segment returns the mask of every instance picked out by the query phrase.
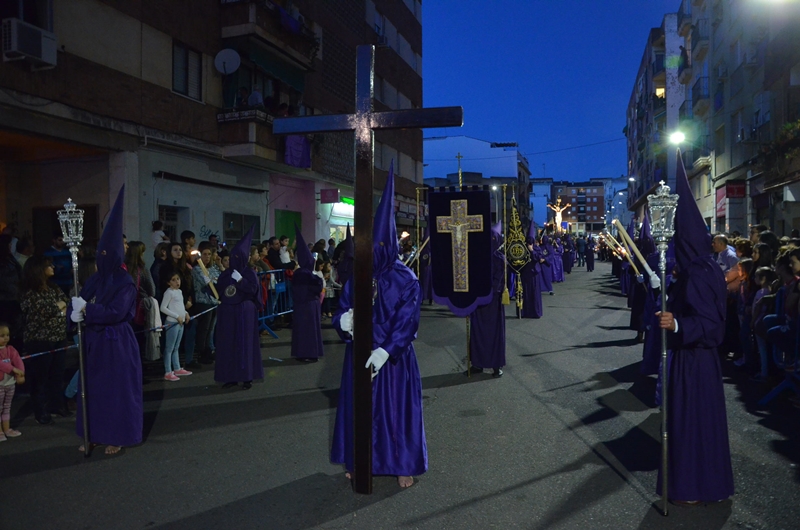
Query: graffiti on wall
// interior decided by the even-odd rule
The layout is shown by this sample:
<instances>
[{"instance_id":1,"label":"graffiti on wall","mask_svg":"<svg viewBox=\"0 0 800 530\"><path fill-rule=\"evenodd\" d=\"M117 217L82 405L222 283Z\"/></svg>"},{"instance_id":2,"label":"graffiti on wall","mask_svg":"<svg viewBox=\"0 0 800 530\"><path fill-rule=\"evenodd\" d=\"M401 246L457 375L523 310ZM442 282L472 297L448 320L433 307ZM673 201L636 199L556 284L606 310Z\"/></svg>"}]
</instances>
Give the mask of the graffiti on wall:
<instances>
[{"instance_id":1,"label":"graffiti on wall","mask_svg":"<svg viewBox=\"0 0 800 530\"><path fill-rule=\"evenodd\" d=\"M200 229L198 236L200 240L208 240L212 235L217 237L219 240L219 235L217 230L212 230L205 225L203 225Z\"/></svg>"}]
</instances>

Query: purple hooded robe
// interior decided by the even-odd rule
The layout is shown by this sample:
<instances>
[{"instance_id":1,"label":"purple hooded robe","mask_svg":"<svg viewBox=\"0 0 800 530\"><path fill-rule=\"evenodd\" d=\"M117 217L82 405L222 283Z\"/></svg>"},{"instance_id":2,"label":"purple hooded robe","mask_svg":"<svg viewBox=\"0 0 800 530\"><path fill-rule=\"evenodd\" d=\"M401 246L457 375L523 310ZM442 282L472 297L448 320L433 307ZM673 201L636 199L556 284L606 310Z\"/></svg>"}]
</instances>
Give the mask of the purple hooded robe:
<instances>
[{"instance_id":1,"label":"purple hooded robe","mask_svg":"<svg viewBox=\"0 0 800 530\"><path fill-rule=\"evenodd\" d=\"M553 288L552 284L553 280L553 272L554 262L556 258L561 259L560 256L556 256L552 245L550 242L550 237L546 235L542 237L542 243L540 247L541 255L545 261L541 265L539 277L541 285L541 290L544 292L552 292Z\"/></svg>"},{"instance_id":2,"label":"purple hooded robe","mask_svg":"<svg viewBox=\"0 0 800 530\"><path fill-rule=\"evenodd\" d=\"M492 227L492 247L494 251L492 255L491 268L493 291L493 296L491 302L476 309L470 316L470 351L472 366L483 369L498 369L505 366L506 359L505 352L506 348L505 327L505 308L502 303L502 295L505 289L504 267L505 263L505 257L502 252L502 237L500 223Z\"/></svg>"},{"instance_id":3,"label":"purple hooded robe","mask_svg":"<svg viewBox=\"0 0 800 530\"><path fill-rule=\"evenodd\" d=\"M541 282L539 279L542 273L542 265L541 260L544 259L541 247L537 244L535 239L536 229L532 223L527 240L528 246L532 245L532 250L530 250L531 260L523 269L520 276L523 291L522 294L523 299L522 318L539 318L543 315L542 294Z\"/></svg>"},{"instance_id":4,"label":"purple hooded robe","mask_svg":"<svg viewBox=\"0 0 800 530\"><path fill-rule=\"evenodd\" d=\"M138 345L129 321L134 317L137 291L132 279L123 267L123 216L124 190L123 186L109 215L97 248L97 272L89 278L81 291L81 297L88 301L95 297L95 302L86 305L84 341L88 425L90 443L118 446L131 446L141 443L143 434L143 400L141 363ZM83 437L82 398L78 393L76 433Z\"/></svg>"},{"instance_id":5,"label":"purple hooded robe","mask_svg":"<svg viewBox=\"0 0 800 530\"><path fill-rule=\"evenodd\" d=\"M260 284L255 273L248 264L250 247L255 224L248 232L233 248L230 255L230 267L221 274L217 282L217 289L220 294L220 303L217 316L216 339L215 381L224 383L237 382L245 382L264 378L259 333L258 312L263 306L260 296ZM231 276L234 269L243 276L237 283Z\"/></svg>"},{"instance_id":6,"label":"purple hooded robe","mask_svg":"<svg viewBox=\"0 0 800 530\"><path fill-rule=\"evenodd\" d=\"M391 355L373 381L373 459L373 475L413 476L424 473L428 466L427 450L422 411L422 384L413 344L419 324L421 297L419 282L413 272L398 260L399 250L393 208L394 182L392 165L383 195L375 215L373 235L373 277L374 281L373 328L373 348L382 347ZM340 325L341 315L353 307L352 299L353 281L343 288L338 311L332 323L346 343L345 355L331 453L331 462L345 465L348 471L353 472L354 460L353 344L351 335L342 331Z\"/></svg>"},{"instance_id":7,"label":"purple hooded robe","mask_svg":"<svg viewBox=\"0 0 800 530\"><path fill-rule=\"evenodd\" d=\"M323 347L321 329L321 312L320 297L323 287L323 280L314 273L316 262L299 229L295 224L297 247L296 256L299 269L295 270L292 278L294 306L291 351L291 356L300 359L316 359L323 356Z\"/></svg>"},{"instance_id":8,"label":"purple hooded robe","mask_svg":"<svg viewBox=\"0 0 800 530\"><path fill-rule=\"evenodd\" d=\"M552 246L554 251L553 268L553 282L560 283L565 280L563 259L564 249L559 238L555 238Z\"/></svg>"},{"instance_id":9,"label":"purple hooded robe","mask_svg":"<svg viewBox=\"0 0 800 530\"><path fill-rule=\"evenodd\" d=\"M712 502L726 499L734 494L734 489L723 383L717 348L724 338L726 309L726 284L722 272L711 256L711 237L691 192L679 150L676 189L680 198L675 217L674 245L678 271L677 279L670 292L668 310L674 315L678 328L676 332L668 332L668 342L672 352L668 378L669 488L668 497L675 500ZM661 494L660 469L656 493Z\"/></svg>"}]
</instances>

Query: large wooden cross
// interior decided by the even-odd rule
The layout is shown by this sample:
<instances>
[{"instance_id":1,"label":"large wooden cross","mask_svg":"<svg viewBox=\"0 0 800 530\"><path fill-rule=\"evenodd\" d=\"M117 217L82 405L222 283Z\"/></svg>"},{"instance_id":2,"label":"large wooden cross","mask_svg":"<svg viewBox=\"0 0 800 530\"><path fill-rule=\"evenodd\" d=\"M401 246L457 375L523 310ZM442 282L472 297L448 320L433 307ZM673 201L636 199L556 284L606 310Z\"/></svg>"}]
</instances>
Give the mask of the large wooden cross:
<instances>
[{"instance_id":1,"label":"large wooden cross","mask_svg":"<svg viewBox=\"0 0 800 530\"><path fill-rule=\"evenodd\" d=\"M451 233L451 249L453 264L453 292L469 292L468 252L469 248L468 241L470 232L483 232L483 215L467 215L468 201L464 199L450 201L450 216L436 216L436 229L438 233Z\"/></svg>"},{"instance_id":2,"label":"large wooden cross","mask_svg":"<svg viewBox=\"0 0 800 530\"><path fill-rule=\"evenodd\" d=\"M459 107L396 110L381 112L373 111L373 90L375 47L371 45L360 45L357 50L356 95L355 114L325 115L274 119L273 134L300 134L353 131L355 155L355 223L354 304L354 415L355 433L354 488L357 493L372 493L372 389L371 370L364 367L371 354L373 341L372 320L372 272L374 129L413 129L435 127L459 127L463 125L463 109Z\"/></svg>"}]
</instances>

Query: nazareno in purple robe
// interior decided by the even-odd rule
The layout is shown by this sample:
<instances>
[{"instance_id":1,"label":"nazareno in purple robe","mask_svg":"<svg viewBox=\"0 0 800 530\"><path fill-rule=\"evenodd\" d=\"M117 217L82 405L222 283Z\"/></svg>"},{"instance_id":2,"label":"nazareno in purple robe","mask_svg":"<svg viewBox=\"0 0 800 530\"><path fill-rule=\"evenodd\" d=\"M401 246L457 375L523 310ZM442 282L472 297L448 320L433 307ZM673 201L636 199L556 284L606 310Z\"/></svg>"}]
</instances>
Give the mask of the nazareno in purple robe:
<instances>
[{"instance_id":1,"label":"nazareno in purple robe","mask_svg":"<svg viewBox=\"0 0 800 530\"><path fill-rule=\"evenodd\" d=\"M571 273L574 263L574 246L568 234L565 238L564 247L563 245L564 250L562 256L563 267L564 273L569 274Z\"/></svg>"},{"instance_id":2,"label":"nazareno in purple robe","mask_svg":"<svg viewBox=\"0 0 800 530\"><path fill-rule=\"evenodd\" d=\"M505 309L502 303L502 295L505 289L505 273L504 269L505 259L500 250L492 253L491 269L493 290L493 298L488 304L478 307L470 316L470 353L472 365L482 369L499 369L506 364ZM501 242L500 231L493 228L492 239L493 248L497 248Z\"/></svg>"},{"instance_id":3,"label":"nazareno in purple robe","mask_svg":"<svg viewBox=\"0 0 800 530\"><path fill-rule=\"evenodd\" d=\"M123 269L122 225L124 194L123 186L109 215L97 249L97 272L88 279L80 294L85 301L94 298L95 302L86 305L84 342L87 408L90 443L118 446L131 446L141 443L143 434L143 408L142 375L139 348L129 321L134 317L137 292L131 276ZM83 421L81 397L79 392L77 411L76 434L83 437Z\"/></svg>"},{"instance_id":4,"label":"nazareno in purple robe","mask_svg":"<svg viewBox=\"0 0 800 530\"><path fill-rule=\"evenodd\" d=\"M554 254L552 272L553 270L553 282L558 283L562 283L565 279L564 275L563 256L563 247L558 243L553 245Z\"/></svg>"},{"instance_id":5,"label":"nazareno in purple robe","mask_svg":"<svg viewBox=\"0 0 800 530\"><path fill-rule=\"evenodd\" d=\"M542 265L539 260L543 258L540 246L534 245L531 254L531 260L523 269L520 276L523 291L522 294L523 299L522 318L539 318L543 315L542 294L542 289L539 277L541 274Z\"/></svg>"},{"instance_id":6,"label":"nazareno in purple robe","mask_svg":"<svg viewBox=\"0 0 800 530\"><path fill-rule=\"evenodd\" d=\"M413 345L420 319L421 292L419 282L414 273L397 259L399 249L393 210L394 190L393 167L392 163L385 189L375 216L373 247L374 303L372 307L373 333L373 349L381 347L389 354L389 358L374 378L372 386L373 397L372 467L374 475L414 476L424 473L428 466L427 449L423 419L421 378ZM345 355L331 453L331 462L345 465L348 472L354 472L354 434L353 367L354 357L352 337L342 331L340 325L341 315L353 307L353 282L348 282L343 291L333 324L346 344Z\"/></svg>"},{"instance_id":7,"label":"nazareno in purple robe","mask_svg":"<svg viewBox=\"0 0 800 530\"><path fill-rule=\"evenodd\" d=\"M545 262L540 264L540 274L538 275L541 286L541 291L546 292L552 292L553 288L552 284L553 278L553 265L556 257L552 246L549 242L548 236L544 236L540 248L541 254Z\"/></svg>"},{"instance_id":8,"label":"nazareno in purple robe","mask_svg":"<svg viewBox=\"0 0 800 530\"><path fill-rule=\"evenodd\" d=\"M669 292L669 309L677 322L677 331L668 333L668 341L672 354L669 364L668 387L669 489L668 497L675 500L712 502L726 499L734 494L733 477L722 375L717 349L724 339L727 294L724 276L710 254L711 238L695 200L680 200L676 211L674 246L678 270L677 277ZM675 192L681 197L692 197L679 150ZM659 475L656 491L660 494L661 480Z\"/></svg>"},{"instance_id":9,"label":"nazareno in purple robe","mask_svg":"<svg viewBox=\"0 0 800 530\"><path fill-rule=\"evenodd\" d=\"M592 237L587 239L586 246L586 257L585 257L587 272L591 272L594 270L596 242Z\"/></svg>"},{"instance_id":10,"label":"nazareno in purple robe","mask_svg":"<svg viewBox=\"0 0 800 530\"><path fill-rule=\"evenodd\" d=\"M300 359L315 359L323 356L323 347L321 331L321 317L320 294L323 288L322 279L309 270L299 269L294 272L293 281L294 306L291 351L291 356Z\"/></svg>"},{"instance_id":11,"label":"nazareno in purple robe","mask_svg":"<svg viewBox=\"0 0 800 530\"><path fill-rule=\"evenodd\" d=\"M255 273L247 264L253 227L231 252L231 267L222 273L217 282L217 289L220 294L220 304L217 310L216 341L216 354L214 380L222 383L247 382L264 377L259 335L258 312L262 306L260 298L260 284ZM237 282L232 277L232 270L237 270L243 277Z\"/></svg>"}]
</instances>

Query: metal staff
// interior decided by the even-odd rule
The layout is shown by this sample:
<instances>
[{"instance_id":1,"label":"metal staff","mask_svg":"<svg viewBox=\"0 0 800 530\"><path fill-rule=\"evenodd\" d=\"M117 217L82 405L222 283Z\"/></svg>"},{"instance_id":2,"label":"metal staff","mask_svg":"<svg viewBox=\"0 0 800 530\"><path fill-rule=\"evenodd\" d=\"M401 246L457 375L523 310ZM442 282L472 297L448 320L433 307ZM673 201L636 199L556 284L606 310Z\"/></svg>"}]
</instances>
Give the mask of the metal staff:
<instances>
[{"instance_id":1,"label":"metal staff","mask_svg":"<svg viewBox=\"0 0 800 530\"><path fill-rule=\"evenodd\" d=\"M679 197L675 194L670 194L670 189L662 180L655 194L648 196L648 205L652 223L652 234L656 242L659 253L659 265L661 280L661 312L665 313L667 309L666 282L666 256L669 240L674 236L674 219ZM669 385L668 376L667 330L662 328L661 333L662 423L662 515L668 515L668 390Z\"/></svg>"},{"instance_id":2,"label":"metal staff","mask_svg":"<svg viewBox=\"0 0 800 530\"><path fill-rule=\"evenodd\" d=\"M78 296L78 252L83 236L84 210L77 208L69 197L68 202L64 204L64 210L58 210L57 214L63 235L63 240L70 249L75 296ZM89 426L89 420L87 411L85 365L83 342L83 325L80 321L77 325L80 388L83 423L84 457L90 457Z\"/></svg>"}]
</instances>

